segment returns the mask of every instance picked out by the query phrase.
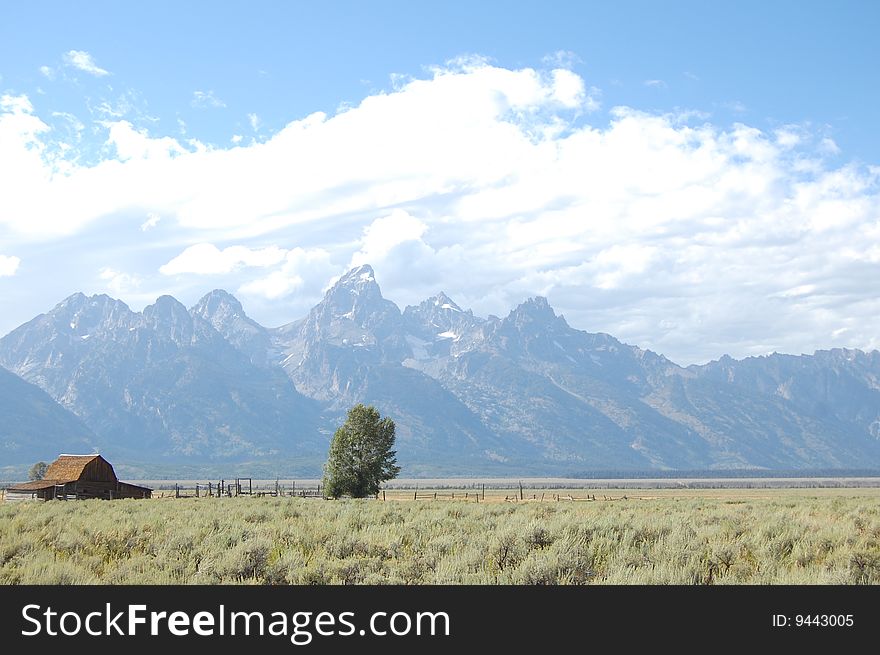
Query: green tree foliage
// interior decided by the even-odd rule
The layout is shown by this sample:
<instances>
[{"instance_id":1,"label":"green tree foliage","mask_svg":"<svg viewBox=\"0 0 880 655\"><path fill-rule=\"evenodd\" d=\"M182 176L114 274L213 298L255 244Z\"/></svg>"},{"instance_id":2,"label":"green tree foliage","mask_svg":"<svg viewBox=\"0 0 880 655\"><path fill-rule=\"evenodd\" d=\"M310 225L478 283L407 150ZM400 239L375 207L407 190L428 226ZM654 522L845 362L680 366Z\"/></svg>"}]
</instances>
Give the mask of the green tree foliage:
<instances>
[{"instance_id":1,"label":"green tree foliage","mask_svg":"<svg viewBox=\"0 0 880 655\"><path fill-rule=\"evenodd\" d=\"M401 469L396 464L396 451L392 449L395 441L395 423L389 418L381 418L379 412L372 406L359 404L349 410L345 423L338 428L331 442L327 461L324 466L324 476L323 483L326 497L337 498L346 494L358 498L377 494L382 482L395 478Z\"/></svg>"},{"instance_id":2,"label":"green tree foliage","mask_svg":"<svg viewBox=\"0 0 880 655\"><path fill-rule=\"evenodd\" d=\"M42 461L40 461L31 466L28 472L28 479L33 481L34 480L41 480L43 479L48 468L48 464Z\"/></svg>"}]
</instances>

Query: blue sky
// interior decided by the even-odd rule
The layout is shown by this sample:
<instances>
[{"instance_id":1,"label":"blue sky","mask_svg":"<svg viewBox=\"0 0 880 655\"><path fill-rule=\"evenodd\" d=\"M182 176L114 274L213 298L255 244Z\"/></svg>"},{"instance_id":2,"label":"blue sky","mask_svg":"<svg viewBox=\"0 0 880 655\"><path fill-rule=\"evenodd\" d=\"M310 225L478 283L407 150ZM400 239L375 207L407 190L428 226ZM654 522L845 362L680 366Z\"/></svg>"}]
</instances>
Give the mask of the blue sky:
<instances>
[{"instance_id":1,"label":"blue sky","mask_svg":"<svg viewBox=\"0 0 880 655\"><path fill-rule=\"evenodd\" d=\"M402 306L442 290L480 315L503 314L528 296L544 294L575 328L607 332L685 363L778 351L799 353L832 346L879 347L880 247L878 102L880 5L873 2L411 3L407 2L89 3L0 4L0 335L77 291L111 294L139 309L166 292L189 304L216 286L237 294L253 318L271 326L303 316L330 281L355 263L372 262L385 295Z\"/></svg>"}]
</instances>

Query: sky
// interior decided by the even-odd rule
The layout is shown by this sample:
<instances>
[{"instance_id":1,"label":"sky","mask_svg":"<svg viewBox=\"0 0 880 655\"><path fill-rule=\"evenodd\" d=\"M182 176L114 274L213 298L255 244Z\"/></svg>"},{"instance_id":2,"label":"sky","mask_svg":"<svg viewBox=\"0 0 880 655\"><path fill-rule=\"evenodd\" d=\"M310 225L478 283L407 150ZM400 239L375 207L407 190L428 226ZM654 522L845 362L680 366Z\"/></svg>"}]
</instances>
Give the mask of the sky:
<instances>
[{"instance_id":1,"label":"sky","mask_svg":"<svg viewBox=\"0 0 880 655\"><path fill-rule=\"evenodd\" d=\"M835 347L880 349L880 53L880 2L382 2L250 2L126 3L0 2L0 336L75 293L109 294L139 311L165 293L190 306L215 287L235 293L250 316L270 328L298 319L319 301L330 283L354 265L372 264L384 295L402 308L442 291L479 316L503 316L529 297L544 295L573 328L606 333L684 364L780 352L797 354Z\"/></svg>"}]
</instances>

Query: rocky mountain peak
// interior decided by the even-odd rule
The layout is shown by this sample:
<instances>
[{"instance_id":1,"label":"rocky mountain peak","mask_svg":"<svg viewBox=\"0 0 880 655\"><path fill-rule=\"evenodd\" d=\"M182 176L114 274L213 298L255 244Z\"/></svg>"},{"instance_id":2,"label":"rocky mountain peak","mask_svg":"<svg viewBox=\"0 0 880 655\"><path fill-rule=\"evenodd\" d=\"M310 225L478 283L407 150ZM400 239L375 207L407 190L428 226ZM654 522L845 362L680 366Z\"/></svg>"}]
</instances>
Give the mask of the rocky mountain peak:
<instances>
[{"instance_id":1,"label":"rocky mountain peak","mask_svg":"<svg viewBox=\"0 0 880 655\"><path fill-rule=\"evenodd\" d=\"M120 444L140 457L252 458L291 453L326 453L326 436L353 402L373 403L399 424L402 454L423 465L462 471L485 465L524 466L542 474L608 468L774 468L876 466L880 459L880 353L838 348L800 356L775 354L735 361L729 357L683 370L661 356L621 342L610 335L573 329L541 296L528 299L502 319L476 317L442 292L404 311L382 297L372 266L359 266L343 274L307 316L283 328L266 329L248 317L233 295L217 288L188 310L167 295L137 314L110 297L75 294L0 339L0 364L36 385L57 402L74 412L102 444ZM20 428L5 434L0 425L0 456L23 454ZM7 392L20 400L7 403L0 415L8 415L34 393L10 382ZM44 445L43 435L62 434L61 428L42 423L30 432ZM75 425L64 441L78 447ZM40 403L22 417L43 416Z\"/></svg>"},{"instance_id":2,"label":"rocky mountain peak","mask_svg":"<svg viewBox=\"0 0 880 655\"><path fill-rule=\"evenodd\" d=\"M367 264L352 269L340 278L327 292L322 302L312 310L315 317L323 324L339 320L347 320L363 328L384 321L384 317L391 315L399 316L400 312L395 304L383 298L372 267Z\"/></svg>"},{"instance_id":3,"label":"rocky mountain peak","mask_svg":"<svg viewBox=\"0 0 880 655\"><path fill-rule=\"evenodd\" d=\"M192 314L197 315L209 320L218 315L225 316L243 316L244 312L243 307L236 297L224 290L220 289L215 289L201 298L195 306L190 310Z\"/></svg>"},{"instance_id":4,"label":"rocky mountain peak","mask_svg":"<svg viewBox=\"0 0 880 655\"><path fill-rule=\"evenodd\" d=\"M262 366L268 364L271 347L271 343L266 329L248 316L237 298L224 290L216 289L201 298L197 304L191 308L190 313L193 317L206 321L229 342L249 357L253 363Z\"/></svg>"},{"instance_id":5,"label":"rocky mountain peak","mask_svg":"<svg viewBox=\"0 0 880 655\"><path fill-rule=\"evenodd\" d=\"M431 299L430 299L437 308L448 310L457 311L461 312L462 310L453 300L442 291Z\"/></svg>"},{"instance_id":6,"label":"rocky mountain peak","mask_svg":"<svg viewBox=\"0 0 880 655\"><path fill-rule=\"evenodd\" d=\"M112 329L130 320L133 314L126 304L103 294L86 296L80 292L72 295L57 305L49 314L55 321L59 330L63 333L69 332L78 336L85 336L104 329Z\"/></svg>"},{"instance_id":7,"label":"rocky mountain peak","mask_svg":"<svg viewBox=\"0 0 880 655\"><path fill-rule=\"evenodd\" d=\"M147 306L143 312L144 316L150 320L161 320L188 321L190 317L186 308L180 301L169 295L162 295L157 298L154 304Z\"/></svg>"},{"instance_id":8,"label":"rocky mountain peak","mask_svg":"<svg viewBox=\"0 0 880 655\"><path fill-rule=\"evenodd\" d=\"M348 287L361 287L375 283L375 274L373 268L368 264L364 264L351 269L341 277L337 284Z\"/></svg>"},{"instance_id":9,"label":"rocky mountain peak","mask_svg":"<svg viewBox=\"0 0 880 655\"><path fill-rule=\"evenodd\" d=\"M442 292L423 301L417 306L407 306L404 311L404 316L420 316L424 318L436 315L449 315L455 313L465 313L451 298Z\"/></svg>"},{"instance_id":10,"label":"rocky mountain peak","mask_svg":"<svg viewBox=\"0 0 880 655\"><path fill-rule=\"evenodd\" d=\"M158 298L153 305L145 307L142 314L145 325L161 336L169 338L176 343L183 345L192 341L194 334L193 319L184 305L170 295L163 295Z\"/></svg>"},{"instance_id":11,"label":"rocky mountain peak","mask_svg":"<svg viewBox=\"0 0 880 655\"><path fill-rule=\"evenodd\" d=\"M525 301L515 308L502 322L502 328L514 328L520 331L528 331L536 329L545 329L550 326L556 325L568 327L563 317L557 315L545 297L537 296Z\"/></svg>"},{"instance_id":12,"label":"rocky mountain peak","mask_svg":"<svg viewBox=\"0 0 880 655\"><path fill-rule=\"evenodd\" d=\"M55 310L68 309L74 309L81 307L88 302L88 298L83 292L75 292L56 305Z\"/></svg>"},{"instance_id":13,"label":"rocky mountain peak","mask_svg":"<svg viewBox=\"0 0 880 655\"><path fill-rule=\"evenodd\" d=\"M429 342L439 340L451 340L461 345L460 340L467 335L474 335L485 321L475 317L470 310L464 311L444 291L421 302L418 306L406 306L403 316L408 333L422 340Z\"/></svg>"}]
</instances>

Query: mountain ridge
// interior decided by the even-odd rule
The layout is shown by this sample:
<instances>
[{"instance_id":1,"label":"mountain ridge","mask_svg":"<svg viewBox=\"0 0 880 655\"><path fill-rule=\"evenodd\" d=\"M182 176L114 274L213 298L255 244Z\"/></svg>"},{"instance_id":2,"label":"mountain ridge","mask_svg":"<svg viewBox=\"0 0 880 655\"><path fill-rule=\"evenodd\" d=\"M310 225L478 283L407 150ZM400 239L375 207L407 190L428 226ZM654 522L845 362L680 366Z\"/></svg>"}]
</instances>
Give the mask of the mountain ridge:
<instances>
[{"instance_id":1,"label":"mountain ridge","mask_svg":"<svg viewBox=\"0 0 880 655\"><path fill-rule=\"evenodd\" d=\"M771 355L734 360L726 355L705 364L682 367L655 352L624 343L611 335L574 329L542 296L529 297L503 317L477 317L443 292L403 309L382 296L373 268L366 264L341 275L306 316L276 328L266 328L250 318L234 295L216 288L188 309L168 295L138 313L110 296L75 294L0 339L0 364L40 388L79 417L94 432L143 456L159 451L162 457L238 461L242 458L318 456L347 408L356 402L371 402L397 422L401 461L414 467L488 466L530 471L861 467L880 464L880 352L845 349L818 350L812 355Z\"/></svg>"}]
</instances>

